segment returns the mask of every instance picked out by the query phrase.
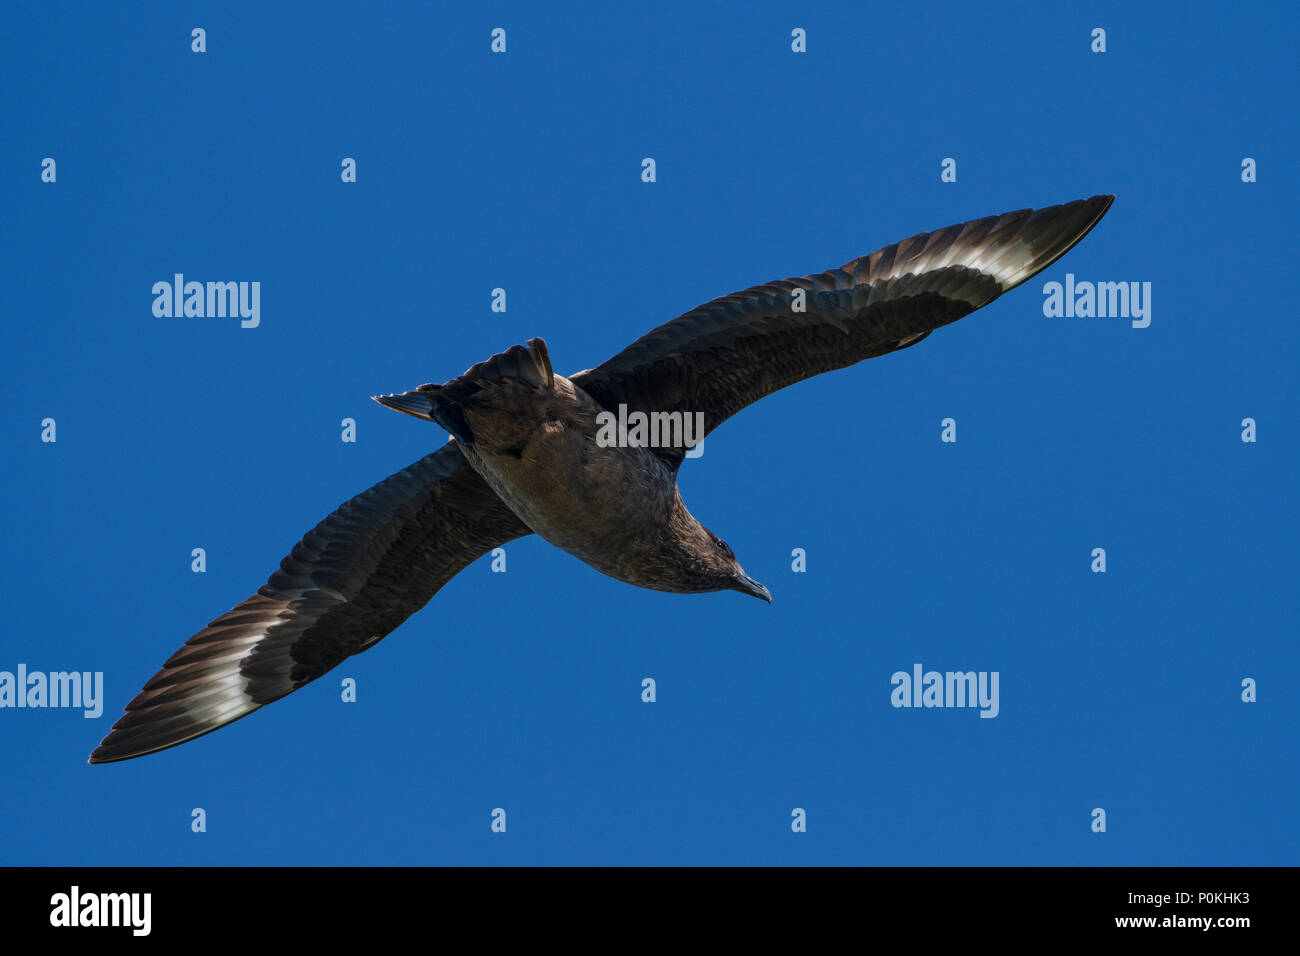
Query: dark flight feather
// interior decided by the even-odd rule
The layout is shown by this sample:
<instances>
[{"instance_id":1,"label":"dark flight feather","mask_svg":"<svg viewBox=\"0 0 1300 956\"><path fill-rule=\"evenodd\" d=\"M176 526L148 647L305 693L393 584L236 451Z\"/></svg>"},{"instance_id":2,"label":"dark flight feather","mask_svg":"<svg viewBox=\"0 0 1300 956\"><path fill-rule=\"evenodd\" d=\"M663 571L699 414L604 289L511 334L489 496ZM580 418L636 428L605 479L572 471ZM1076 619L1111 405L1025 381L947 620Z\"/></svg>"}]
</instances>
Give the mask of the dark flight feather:
<instances>
[{"instance_id":1,"label":"dark flight feather","mask_svg":"<svg viewBox=\"0 0 1300 956\"><path fill-rule=\"evenodd\" d=\"M217 729L321 676L346 658L374 644L418 610L454 575L487 551L530 532L465 461L459 450L450 443L345 503L304 537L260 590L187 641L146 685L90 758L91 764L122 760L174 746Z\"/></svg>"},{"instance_id":2,"label":"dark flight feather","mask_svg":"<svg viewBox=\"0 0 1300 956\"><path fill-rule=\"evenodd\" d=\"M931 331L971 313L1051 265L1083 238L1103 216L1115 197L1104 195L1034 211L1028 209L976 220L917 235L820 274L768 283L710 301L651 331L598 367L571 378L610 412L625 402L631 411L703 413L706 435L732 415L768 394L815 375L913 345ZM672 467L680 466L685 449L665 447L654 449ZM803 311L796 311L798 292L803 291Z\"/></svg>"}]
</instances>

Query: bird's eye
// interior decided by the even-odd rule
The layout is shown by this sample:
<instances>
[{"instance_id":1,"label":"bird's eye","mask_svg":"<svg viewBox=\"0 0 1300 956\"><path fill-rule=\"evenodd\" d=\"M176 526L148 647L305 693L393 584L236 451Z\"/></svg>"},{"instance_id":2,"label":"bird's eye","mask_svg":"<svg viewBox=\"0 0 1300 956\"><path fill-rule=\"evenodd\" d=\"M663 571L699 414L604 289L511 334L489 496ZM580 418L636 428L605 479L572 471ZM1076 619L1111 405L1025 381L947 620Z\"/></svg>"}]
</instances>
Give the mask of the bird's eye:
<instances>
[{"instance_id":1,"label":"bird's eye","mask_svg":"<svg viewBox=\"0 0 1300 956\"><path fill-rule=\"evenodd\" d=\"M717 548L725 552L729 550L727 544L723 540L719 538L715 538L715 544Z\"/></svg>"}]
</instances>

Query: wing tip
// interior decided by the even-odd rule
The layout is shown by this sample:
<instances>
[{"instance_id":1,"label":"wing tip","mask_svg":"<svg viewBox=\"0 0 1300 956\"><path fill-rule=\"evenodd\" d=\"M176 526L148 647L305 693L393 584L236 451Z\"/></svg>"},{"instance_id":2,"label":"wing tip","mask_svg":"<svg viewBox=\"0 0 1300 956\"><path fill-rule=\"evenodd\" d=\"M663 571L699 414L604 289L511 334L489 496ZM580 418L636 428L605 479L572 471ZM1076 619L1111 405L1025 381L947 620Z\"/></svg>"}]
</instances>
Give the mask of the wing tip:
<instances>
[{"instance_id":1,"label":"wing tip","mask_svg":"<svg viewBox=\"0 0 1300 956\"><path fill-rule=\"evenodd\" d=\"M146 749L126 748L114 743L114 737L117 736L118 731L111 731L90 754L87 760L88 765L98 765L122 761L146 754L153 751Z\"/></svg>"},{"instance_id":2,"label":"wing tip","mask_svg":"<svg viewBox=\"0 0 1300 956\"><path fill-rule=\"evenodd\" d=\"M1084 205L1095 208L1095 217L1089 227L1090 228L1105 215L1113 204L1116 198L1116 194L1098 194L1081 201Z\"/></svg>"},{"instance_id":3,"label":"wing tip","mask_svg":"<svg viewBox=\"0 0 1300 956\"><path fill-rule=\"evenodd\" d=\"M1099 194L1089 198L1068 203L1056 208L1064 210L1074 206L1080 206L1088 210L1090 214L1086 221L1074 230L1073 234L1065 234L1060 237L1061 241L1051 250L1048 257L1043 261L1034 263L1030 272L1013 285L1018 285L1047 269L1058 261L1089 235L1109 210L1116 198L1116 194Z\"/></svg>"},{"instance_id":4,"label":"wing tip","mask_svg":"<svg viewBox=\"0 0 1300 956\"><path fill-rule=\"evenodd\" d=\"M94 765L126 761L167 750L193 741L225 727L261 709L265 702L250 701L251 705L230 716L214 719L200 720L182 724L179 728L167 726L168 715L160 715L161 724L134 726L111 730L89 756L86 763Z\"/></svg>"},{"instance_id":5,"label":"wing tip","mask_svg":"<svg viewBox=\"0 0 1300 956\"><path fill-rule=\"evenodd\" d=\"M143 754L121 754L115 755L110 752L103 743L92 751L87 760L88 765L100 765L122 761L128 759L132 756L139 756Z\"/></svg>"}]
</instances>

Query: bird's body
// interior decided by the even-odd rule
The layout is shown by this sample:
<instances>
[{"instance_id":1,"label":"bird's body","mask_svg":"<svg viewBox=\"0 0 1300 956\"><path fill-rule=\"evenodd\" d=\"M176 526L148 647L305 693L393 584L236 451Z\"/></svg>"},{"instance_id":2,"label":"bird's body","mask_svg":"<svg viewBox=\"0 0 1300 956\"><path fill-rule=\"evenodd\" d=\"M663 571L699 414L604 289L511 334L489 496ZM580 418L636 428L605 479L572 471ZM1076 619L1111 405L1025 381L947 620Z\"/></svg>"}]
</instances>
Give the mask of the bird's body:
<instances>
[{"instance_id":1,"label":"bird's body","mask_svg":"<svg viewBox=\"0 0 1300 956\"><path fill-rule=\"evenodd\" d=\"M683 570L680 549L674 546L684 525L685 507L677 490L676 474L646 448L599 444L597 416L604 410L582 389L556 373L546 386L533 386L515 379L495 382L487 401L480 390L473 405L462 410L475 440L457 443L469 464L531 531L601 572L629 584L652 589L683 592L701 590Z\"/></svg>"},{"instance_id":2,"label":"bird's body","mask_svg":"<svg viewBox=\"0 0 1300 956\"><path fill-rule=\"evenodd\" d=\"M91 758L93 763L130 759L199 737L289 693L375 643L424 605L445 582L482 554L531 531L610 577L641 587L686 594L731 589L770 601L768 590L748 576L724 542L690 515L675 480L686 444L648 445L601 440L601 418L625 406L647 415L701 416L707 431L767 394L817 374L912 346L931 332L981 307L1050 265L1091 230L1114 198L1101 196L1035 211L1023 210L917 235L825 273L767 284L715 300L657 328L605 363L566 378L554 373L546 343L536 338L483 361L449 382L376 398L382 404L447 429L454 437L441 448L341 506L298 544L263 588L185 643L148 683Z\"/></svg>"}]
</instances>

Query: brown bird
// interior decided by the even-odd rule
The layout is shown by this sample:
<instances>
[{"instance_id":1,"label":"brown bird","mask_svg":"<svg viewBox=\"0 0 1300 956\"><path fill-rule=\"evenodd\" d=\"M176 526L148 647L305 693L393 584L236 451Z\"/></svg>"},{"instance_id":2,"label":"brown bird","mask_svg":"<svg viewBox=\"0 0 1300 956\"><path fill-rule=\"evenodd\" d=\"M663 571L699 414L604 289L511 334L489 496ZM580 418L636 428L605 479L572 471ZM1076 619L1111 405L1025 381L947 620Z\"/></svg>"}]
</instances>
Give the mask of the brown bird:
<instances>
[{"instance_id":1,"label":"brown bird","mask_svg":"<svg viewBox=\"0 0 1300 956\"><path fill-rule=\"evenodd\" d=\"M392 632L463 568L495 547L533 532L606 574L641 587L681 593L733 590L771 601L768 590L746 574L725 542L691 515L678 492L676 475L687 450L730 416L766 395L815 375L912 346L938 328L979 309L1052 264L1089 233L1115 198L1105 195L1042 209L1017 211L920 234L821 274L773 282L714 300L655 329L603 364L566 378L553 372L546 344L538 337L490 358L448 383L375 398L384 405L444 427L454 437L436 451L350 500L307 534L258 592L189 639L131 702L89 761L110 763L162 750L211 732L305 685Z\"/></svg>"}]
</instances>

